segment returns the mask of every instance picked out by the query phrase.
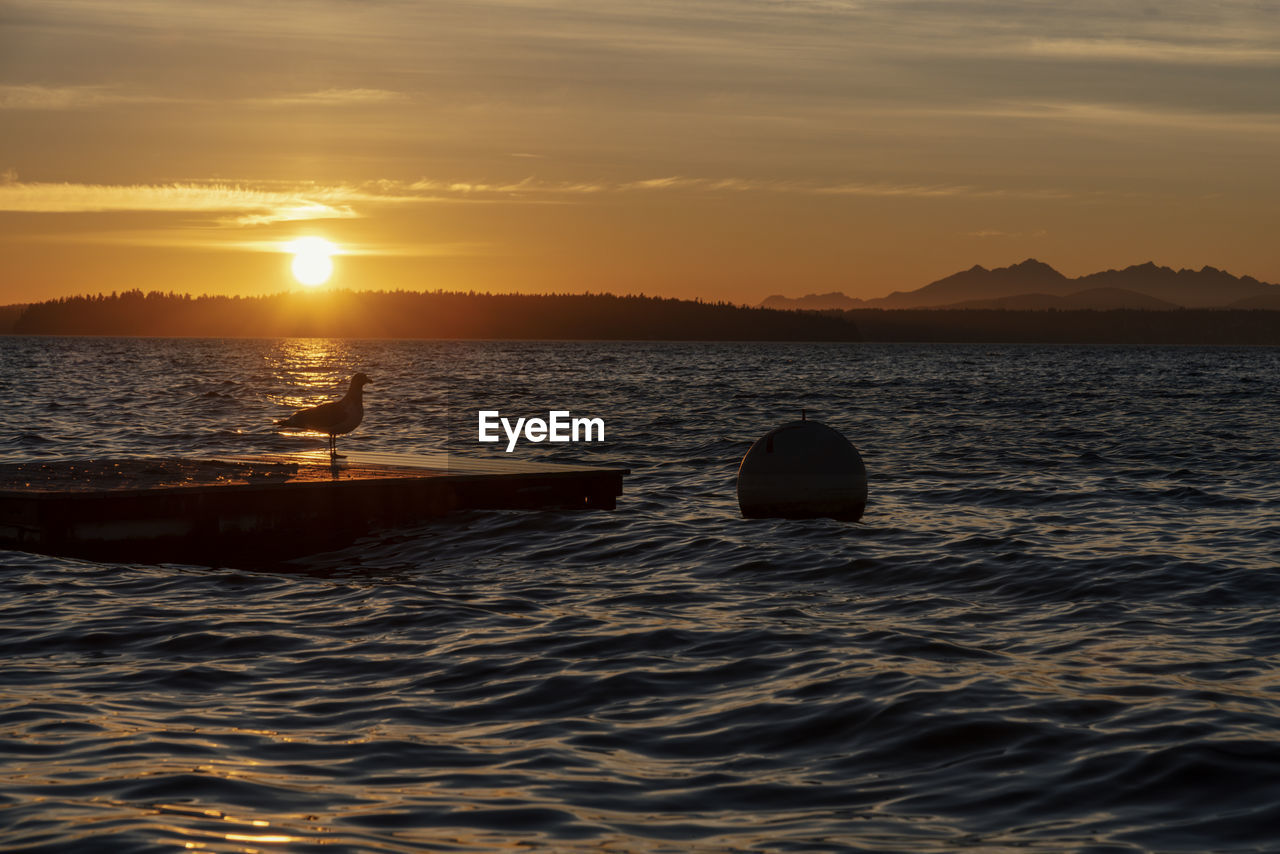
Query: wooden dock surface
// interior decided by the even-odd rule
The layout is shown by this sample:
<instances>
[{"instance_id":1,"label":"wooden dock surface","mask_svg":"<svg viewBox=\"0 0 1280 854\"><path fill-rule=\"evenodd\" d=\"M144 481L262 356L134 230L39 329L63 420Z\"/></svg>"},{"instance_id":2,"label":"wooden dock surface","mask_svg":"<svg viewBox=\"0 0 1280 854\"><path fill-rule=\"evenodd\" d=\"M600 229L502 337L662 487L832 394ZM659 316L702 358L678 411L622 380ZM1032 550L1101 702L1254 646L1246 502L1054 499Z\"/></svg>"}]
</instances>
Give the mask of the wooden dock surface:
<instances>
[{"instance_id":1,"label":"wooden dock surface","mask_svg":"<svg viewBox=\"0 0 1280 854\"><path fill-rule=\"evenodd\" d=\"M236 565L249 557L274 559L335 549L378 530L416 524L459 510L504 509L539 510L614 509L627 470L495 458L471 458L443 452L423 454L352 452L332 466L326 451L291 454L269 454L208 459L162 458L40 461L0 464L0 548L118 561L173 561Z\"/></svg>"}]
</instances>

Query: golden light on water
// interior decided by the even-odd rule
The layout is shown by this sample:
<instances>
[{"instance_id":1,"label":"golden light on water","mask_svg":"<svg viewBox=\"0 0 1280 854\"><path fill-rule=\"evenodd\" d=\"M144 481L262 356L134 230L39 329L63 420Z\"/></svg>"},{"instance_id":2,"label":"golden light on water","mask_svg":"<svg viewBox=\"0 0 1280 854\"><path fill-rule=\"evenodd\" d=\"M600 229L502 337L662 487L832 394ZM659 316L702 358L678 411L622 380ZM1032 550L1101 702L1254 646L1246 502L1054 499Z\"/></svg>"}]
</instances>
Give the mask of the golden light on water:
<instances>
[{"instance_id":1,"label":"golden light on water","mask_svg":"<svg viewBox=\"0 0 1280 854\"><path fill-rule=\"evenodd\" d=\"M261 835L232 833L230 834L225 834L224 838L229 841L233 841L263 843L284 843L296 841L296 838L285 834L265 834Z\"/></svg>"},{"instance_id":2,"label":"golden light on water","mask_svg":"<svg viewBox=\"0 0 1280 854\"><path fill-rule=\"evenodd\" d=\"M341 393L350 377L358 368L356 357L345 341L335 339L295 338L280 341L266 356L266 363L287 391L272 398L275 403L293 409L314 405L322 398ZM314 297L317 312L327 311L325 304L331 296L326 293L316 293Z\"/></svg>"},{"instance_id":3,"label":"golden light on water","mask_svg":"<svg viewBox=\"0 0 1280 854\"><path fill-rule=\"evenodd\" d=\"M332 242L320 237L304 237L294 240L285 246L286 250L294 255L291 267L294 277L299 283L309 287L316 287L328 281L333 271L332 256L339 251Z\"/></svg>"}]
</instances>

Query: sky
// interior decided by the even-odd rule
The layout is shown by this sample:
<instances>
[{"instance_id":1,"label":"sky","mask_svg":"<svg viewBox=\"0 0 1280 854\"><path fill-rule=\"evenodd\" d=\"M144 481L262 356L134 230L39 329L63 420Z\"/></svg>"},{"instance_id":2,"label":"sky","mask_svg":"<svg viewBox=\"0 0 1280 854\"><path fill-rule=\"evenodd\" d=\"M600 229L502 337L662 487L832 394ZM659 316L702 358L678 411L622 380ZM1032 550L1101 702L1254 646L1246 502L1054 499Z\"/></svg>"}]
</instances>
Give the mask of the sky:
<instances>
[{"instance_id":1,"label":"sky","mask_svg":"<svg viewBox=\"0 0 1280 854\"><path fill-rule=\"evenodd\" d=\"M1210 265L1280 283L1280 3L1233 0L998 2L994 0L644 0L581 2L505 0L251 0L0 0L0 305L124 289L252 295L298 288L287 247L300 237L323 237L336 247L328 288L637 293L753 304L772 294L842 292L865 299L914 288L973 265L1004 266L1033 256L1072 276L1149 261L1178 268Z\"/></svg>"}]
</instances>

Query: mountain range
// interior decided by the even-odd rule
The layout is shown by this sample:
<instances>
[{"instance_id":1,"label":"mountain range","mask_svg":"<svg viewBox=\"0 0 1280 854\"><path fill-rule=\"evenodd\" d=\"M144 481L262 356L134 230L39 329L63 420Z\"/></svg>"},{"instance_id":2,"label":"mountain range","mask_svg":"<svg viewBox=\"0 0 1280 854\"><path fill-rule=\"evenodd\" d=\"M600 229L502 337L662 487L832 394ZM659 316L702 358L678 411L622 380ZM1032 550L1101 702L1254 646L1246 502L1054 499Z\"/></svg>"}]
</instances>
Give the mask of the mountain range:
<instances>
[{"instance_id":1,"label":"mountain range","mask_svg":"<svg viewBox=\"0 0 1280 854\"><path fill-rule=\"evenodd\" d=\"M1149 262L1119 270L1108 270L1073 278L1066 277L1051 266L1032 258L1011 266L989 269L977 265L909 292L896 291L883 298L862 300L837 292L793 298L777 295L766 298L760 305L767 308L821 310L936 308L941 309L1078 310L1213 308L1280 310L1280 285L1266 283L1249 276L1238 277L1213 267L1176 270Z\"/></svg>"}]
</instances>

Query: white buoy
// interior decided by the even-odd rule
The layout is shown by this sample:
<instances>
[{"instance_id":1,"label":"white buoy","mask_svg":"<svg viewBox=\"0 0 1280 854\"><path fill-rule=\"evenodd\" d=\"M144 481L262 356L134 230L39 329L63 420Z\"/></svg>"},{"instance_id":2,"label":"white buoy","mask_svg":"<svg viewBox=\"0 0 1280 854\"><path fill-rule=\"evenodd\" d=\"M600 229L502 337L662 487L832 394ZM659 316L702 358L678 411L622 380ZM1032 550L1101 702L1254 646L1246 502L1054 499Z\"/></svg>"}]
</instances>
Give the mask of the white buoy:
<instances>
[{"instance_id":1,"label":"white buoy","mask_svg":"<svg viewBox=\"0 0 1280 854\"><path fill-rule=\"evenodd\" d=\"M867 497L866 469L857 450L837 431L819 422L808 420L802 410L802 419L785 424L769 432L754 443L742 460L737 477L738 500L743 516L749 518L832 518L845 521L857 521L864 513Z\"/></svg>"}]
</instances>

